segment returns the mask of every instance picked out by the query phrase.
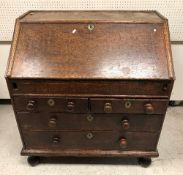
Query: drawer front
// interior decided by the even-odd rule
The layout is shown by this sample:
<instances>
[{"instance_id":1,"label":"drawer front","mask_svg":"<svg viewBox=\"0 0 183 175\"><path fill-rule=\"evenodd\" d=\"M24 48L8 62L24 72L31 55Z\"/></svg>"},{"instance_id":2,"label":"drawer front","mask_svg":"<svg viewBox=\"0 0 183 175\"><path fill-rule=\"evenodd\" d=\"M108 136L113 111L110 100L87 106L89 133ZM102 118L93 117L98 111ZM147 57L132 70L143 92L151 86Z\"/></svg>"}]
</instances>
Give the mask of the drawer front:
<instances>
[{"instance_id":1,"label":"drawer front","mask_svg":"<svg viewBox=\"0 0 183 175\"><path fill-rule=\"evenodd\" d=\"M111 131L115 130L122 131L137 131L156 132L160 130L164 117L163 115L141 115L135 114L137 115L129 114L75 114L57 113L51 114L53 113L18 113L17 117L21 127L24 130L34 131L43 130L98 130Z\"/></svg>"},{"instance_id":2,"label":"drawer front","mask_svg":"<svg viewBox=\"0 0 183 175\"><path fill-rule=\"evenodd\" d=\"M84 113L88 112L88 99L86 98L73 98L55 97L14 97L14 102L15 110L18 111L38 112L44 111L57 112L79 113Z\"/></svg>"},{"instance_id":3,"label":"drawer front","mask_svg":"<svg viewBox=\"0 0 183 175\"><path fill-rule=\"evenodd\" d=\"M36 148L43 149L88 149L115 150L113 149L122 150L144 150L142 151L151 150L155 150L156 148L157 141L159 133L142 133L130 132L126 133L112 132L87 131L79 132L74 131L68 132L68 131L66 132L23 132L25 144L27 149L32 149Z\"/></svg>"},{"instance_id":4,"label":"drawer front","mask_svg":"<svg viewBox=\"0 0 183 175\"><path fill-rule=\"evenodd\" d=\"M92 98L90 99L91 107L91 112L94 113L132 113L157 114L164 114L166 111L168 103L168 100L158 99L120 99L102 98Z\"/></svg>"},{"instance_id":5,"label":"drawer front","mask_svg":"<svg viewBox=\"0 0 183 175\"><path fill-rule=\"evenodd\" d=\"M170 94L172 87L172 82L170 81L147 81L143 80L139 82L139 80L129 81L122 80L124 81L116 80L91 80L93 81L85 80L74 81L72 80L68 81L48 80L18 80L14 80L8 81L9 89L10 89L12 94L32 94L30 93L37 94L60 94L81 95L85 96L92 95L96 95L100 94L101 96L110 95L121 96L125 95L132 96L142 96L147 98L151 96L159 96L168 98Z\"/></svg>"}]
</instances>

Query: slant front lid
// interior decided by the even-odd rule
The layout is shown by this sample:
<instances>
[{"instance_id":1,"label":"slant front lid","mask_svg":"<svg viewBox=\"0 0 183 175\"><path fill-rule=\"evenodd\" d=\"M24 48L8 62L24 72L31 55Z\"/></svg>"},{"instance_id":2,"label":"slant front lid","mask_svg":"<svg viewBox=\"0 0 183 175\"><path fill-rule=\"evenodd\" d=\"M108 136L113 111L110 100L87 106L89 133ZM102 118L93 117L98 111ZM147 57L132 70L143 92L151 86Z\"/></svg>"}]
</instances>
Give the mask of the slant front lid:
<instances>
[{"instance_id":1,"label":"slant front lid","mask_svg":"<svg viewBox=\"0 0 183 175\"><path fill-rule=\"evenodd\" d=\"M167 28L166 20L158 15L154 12L120 12L122 11L112 12L31 12L20 18L17 21L7 75L14 78L48 78L71 79L168 79L173 78L173 72L171 56L169 48Z\"/></svg>"}]
</instances>

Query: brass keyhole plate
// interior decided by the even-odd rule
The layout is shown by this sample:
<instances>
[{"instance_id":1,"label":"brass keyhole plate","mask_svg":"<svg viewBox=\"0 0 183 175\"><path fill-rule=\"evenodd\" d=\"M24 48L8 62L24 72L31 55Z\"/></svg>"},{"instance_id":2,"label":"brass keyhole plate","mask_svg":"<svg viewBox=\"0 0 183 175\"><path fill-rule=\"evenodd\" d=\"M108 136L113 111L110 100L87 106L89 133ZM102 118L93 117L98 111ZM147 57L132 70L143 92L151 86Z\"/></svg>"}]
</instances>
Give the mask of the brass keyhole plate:
<instances>
[{"instance_id":1,"label":"brass keyhole plate","mask_svg":"<svg viewBox=\"0 0 183 175\"><path fill-rule=\"evenodd\" d=\"M86 134L86 136L88 139L92 139L94 137L92 133L90 132Z\"/></svg>"},{"instance_id":2,"label":"brass keyhole plate","mask_svg":"<svg viewBox=\"0 0 183 175\"><path fill-rule=\"evenodd\" d=\"M131 106L131 102L130 101L126 101L125 104L125 108L129 109Z\"/></svg>"},{"instance_id":3,"label":"brass keyhole plate","mask_svg":"<svg viewBox=\"0 0 183 175\"><path fill-rule=\"evenodd\" d=\"M88 26L88 30L91 31L94 29L94 25L93 24L89 24Z\"/></svg>"},{"instance_id":4,"label":"brass keyhole plate","mask_svg":"<svg viewBox=\"0 0 183 175\"><path fill-rule=\"evenodd\" d=\"M48 103L48 105L52 107L53 106L55 105L55 101L53 99L49 99L47 103Z\"/></svg>"},{"instance_id":5,"label":"brass keyhole plate","mask_svg":"<svg viewBox=\"0 0 183 175\"><path fill-rule=\"evenodd\" d=\"M87 118L87 121L92 122L94 118L92 115L89 115L85 118Z\"/></svg>"}]
</instances>

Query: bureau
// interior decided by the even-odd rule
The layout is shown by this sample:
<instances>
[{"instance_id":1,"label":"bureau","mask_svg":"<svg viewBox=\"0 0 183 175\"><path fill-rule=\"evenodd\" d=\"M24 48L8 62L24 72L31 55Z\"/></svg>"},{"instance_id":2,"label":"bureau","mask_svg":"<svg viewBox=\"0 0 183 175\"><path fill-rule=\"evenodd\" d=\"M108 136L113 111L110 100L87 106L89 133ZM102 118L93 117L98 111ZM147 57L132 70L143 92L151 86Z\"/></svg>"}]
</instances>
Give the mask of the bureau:
<instances>
[{"instance_id":1,"label":"bureau","mask_svg":"<svg viewBox=\"0 0 183 175\"><path fill-rule=\"evenodd\" d=\"M174 80L174 76L167 19L155 11L30 11L16 19L14 35L6 73L6 78L23 146L21 154L28 156L28 162L33 166L39 163L41 157L63 156L86 157L137 157L140 164L144 166L150 165L152 157L158 157L157 146Z\"/></svg>"}]
</instances>

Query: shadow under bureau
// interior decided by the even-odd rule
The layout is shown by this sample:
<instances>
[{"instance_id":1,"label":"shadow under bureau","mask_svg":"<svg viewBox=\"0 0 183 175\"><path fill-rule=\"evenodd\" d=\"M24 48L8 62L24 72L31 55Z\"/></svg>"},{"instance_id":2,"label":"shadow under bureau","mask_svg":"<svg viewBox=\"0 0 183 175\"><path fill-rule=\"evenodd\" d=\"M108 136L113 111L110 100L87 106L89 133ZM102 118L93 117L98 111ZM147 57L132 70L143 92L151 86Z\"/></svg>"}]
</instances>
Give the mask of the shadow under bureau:
<instances>
[{"instance_id":1,"label":"shadow under bureau","mask_svg":"<svg viewBox=\"0 0 183 175\"><path fill-rule=\"evenodd\" d=\"M174 80L174 74L169 39L168 24L165 18L155 11L123 11L30 11L17 19L14 34L6 75L7 82L23 146L21 154L30 156L27 161L32 165L39 163L39 157L65 156L88 157L119 157L130 156L139 158L139 163L145 166L149 165L152 157L158 156L157 146L173 84Z\"/></svg>"}]
</instances>

